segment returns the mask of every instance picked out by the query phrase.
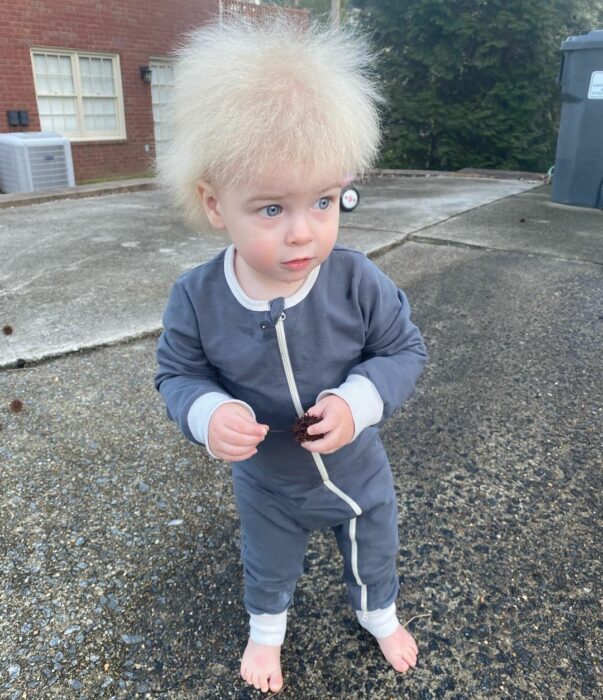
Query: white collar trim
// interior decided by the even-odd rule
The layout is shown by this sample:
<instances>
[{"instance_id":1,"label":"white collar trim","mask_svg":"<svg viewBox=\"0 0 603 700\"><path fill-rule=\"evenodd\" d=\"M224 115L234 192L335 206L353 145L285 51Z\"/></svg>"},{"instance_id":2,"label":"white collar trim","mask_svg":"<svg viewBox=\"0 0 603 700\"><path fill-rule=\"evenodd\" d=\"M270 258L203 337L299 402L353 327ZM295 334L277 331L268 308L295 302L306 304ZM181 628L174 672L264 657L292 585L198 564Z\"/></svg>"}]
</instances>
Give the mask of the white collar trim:
<instances>
[{"instance_id":1,"label":"white collar trim","mask_svg":"<svg viewBox=\"0 0 603 700\"><path fill-rule=\"evenodd\" d=\"M257 300L253 299L246 294L241 287L236 277L234 266L235 250L234 245L230 245L226 250L224 260L224 272L227 283L231 291L237 300L244 308L254 311L270 311L270 300ZM320 271L320 264L313 269L299 289L293 294L285 298L284 308L289 308L303 301L312 289Z\"/></svg>"}]
</instances>

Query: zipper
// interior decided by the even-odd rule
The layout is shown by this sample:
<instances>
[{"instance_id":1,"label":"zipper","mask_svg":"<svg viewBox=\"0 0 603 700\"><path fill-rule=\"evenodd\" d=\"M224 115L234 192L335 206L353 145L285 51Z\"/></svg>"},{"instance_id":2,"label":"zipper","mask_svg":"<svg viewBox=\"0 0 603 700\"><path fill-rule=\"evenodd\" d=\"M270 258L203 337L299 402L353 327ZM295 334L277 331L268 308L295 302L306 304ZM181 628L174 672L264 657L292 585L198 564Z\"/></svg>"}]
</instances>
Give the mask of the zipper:
<instances>
[{"instance_id":1,"label":"zipper","mask_svg":"<svg viewBox=\"0 0 603 700\"><path fill-rule=\"evenodd\" d=\"M281 357L291 397L298 417L304 416L304 412L296 385L287 345L283 322L286 318L286 314L282 312L275 326L277 336L277 340Z\"/></svg>"},{"instance_id":2,"label":"zipper","mask_svg":"<svg viewBox=\"0 0 603 700\"><path fill-rule=\"evenodd\" d=\"M284 326L286 314L282 311L275 325L278 346L292 401L298 417L302 417L304 413L296 384L288 350ZM356 516L349 521L349 535L351 543L351 564L354 577L361 590L361 609L363 613L363 619L367 620L367 588L360 577L358 567L358 547L356 537ZM330 479L325 465L320 454L312 452L312 456L325 486L347 503L357 516L362 515L362 509L354 500L335 485Z\"/></svg>"}]
</instances>

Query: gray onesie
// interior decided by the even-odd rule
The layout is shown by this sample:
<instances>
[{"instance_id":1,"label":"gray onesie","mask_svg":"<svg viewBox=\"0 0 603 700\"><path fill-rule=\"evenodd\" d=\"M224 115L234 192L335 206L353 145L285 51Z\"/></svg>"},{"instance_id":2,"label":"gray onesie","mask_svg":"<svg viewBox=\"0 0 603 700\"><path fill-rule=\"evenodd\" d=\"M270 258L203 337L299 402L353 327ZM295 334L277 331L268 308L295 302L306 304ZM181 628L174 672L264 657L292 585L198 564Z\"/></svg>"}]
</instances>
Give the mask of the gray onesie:
<instances>
[{"instance_id":1,"label":"gray onesie","mask_svg":"<svg viewBox=\"0 0 603 700\"><path fill-rule=\"evenodd\" d=\"M233 464L234 490L241 522L246 606L250 614L280 613L289 607L302 565L310 530L331 526L344 559L344 578L354 609L367 612L389 607L397 595L397 510L391 470L376 426L411 396L427 358L418 328L410 320L410 310L405 294L362 253L338 246L292 296L263 302L247 297L235 278L232 246L208 262L182 275L174 286L163 319L164 331L158 343L156 384L166 403L168 416L177 423L188 440L207 445L207 428L214 409L233 398L244 404L257 419L271 428L254 457ZM352 442L328 456L311 453L296 444L290 426L324 394L334 393L348 401L354 417L355 435Z\"/></svg>"}]
</instances>

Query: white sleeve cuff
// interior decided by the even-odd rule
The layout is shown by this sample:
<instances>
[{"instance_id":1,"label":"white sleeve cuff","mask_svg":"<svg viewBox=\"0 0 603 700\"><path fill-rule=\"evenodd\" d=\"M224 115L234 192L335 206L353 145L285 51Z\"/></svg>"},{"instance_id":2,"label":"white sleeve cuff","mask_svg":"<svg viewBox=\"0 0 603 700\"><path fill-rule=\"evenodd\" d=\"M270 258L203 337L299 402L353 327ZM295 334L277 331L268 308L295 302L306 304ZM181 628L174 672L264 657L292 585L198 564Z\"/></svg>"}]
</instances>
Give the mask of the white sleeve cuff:
<instances>
[{"instance_id":1,"label":"white sleeve cuff","mask_svg":"<svg viewBox=\"0 0 603 700\"><path fill-rule=\"evenodd\" d=\"M248 409L253 418L255 419L255 414L252 408L245 402L234 399L227 395L217 392L209 392L196 399L191 406L187 418L188 425L192 435L196 440L204 445L209 455L214 458L219 459L210 451L208 434L209 424L214 412L222 405L226 403L235 403L243 406Z\"/></svg>"},{"instance_id":2,"label":"white sleeve cuff","mask_svg":"<svg viewBox=\"0 0 603 700\"><path fill-rule=\"evenodd\" d=\"M373 382L361 375L351 374L343 384L336 388L322 391L317 397L317 401L330 394L336 395L343 399L349 406L352 413L355 429L353 440L367 427L377 424L383 416L383 402Z\"/></svg>"}]
</instances>

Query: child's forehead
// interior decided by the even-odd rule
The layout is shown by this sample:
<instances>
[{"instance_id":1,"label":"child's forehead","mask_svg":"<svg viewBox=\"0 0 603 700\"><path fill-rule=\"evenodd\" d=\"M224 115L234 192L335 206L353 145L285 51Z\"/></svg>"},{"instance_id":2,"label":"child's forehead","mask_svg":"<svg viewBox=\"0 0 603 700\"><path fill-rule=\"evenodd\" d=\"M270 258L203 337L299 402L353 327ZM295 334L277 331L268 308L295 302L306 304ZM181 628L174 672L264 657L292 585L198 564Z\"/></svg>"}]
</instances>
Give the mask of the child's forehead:
<instances>
[{"instance_id":1,"label":"child's forehead","mask_svg":"<svg viewBox=\"0 0 603 700\"><path fill-rule=\"evenodd\" d=\"M241 190L246 198L256 198L260 199L301 194L317 194L342 185L342 177L332 173L301 178L290 175L269 176L258 178L242 184Z\"/></svg>"}]
</instances>

